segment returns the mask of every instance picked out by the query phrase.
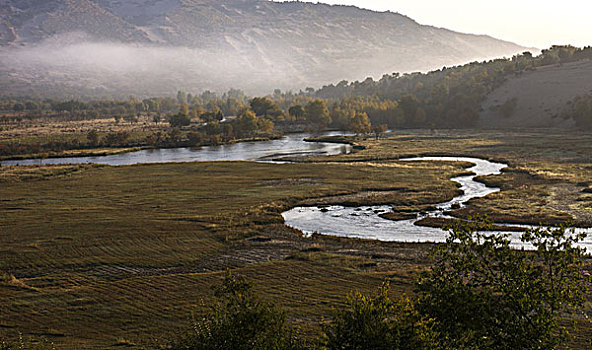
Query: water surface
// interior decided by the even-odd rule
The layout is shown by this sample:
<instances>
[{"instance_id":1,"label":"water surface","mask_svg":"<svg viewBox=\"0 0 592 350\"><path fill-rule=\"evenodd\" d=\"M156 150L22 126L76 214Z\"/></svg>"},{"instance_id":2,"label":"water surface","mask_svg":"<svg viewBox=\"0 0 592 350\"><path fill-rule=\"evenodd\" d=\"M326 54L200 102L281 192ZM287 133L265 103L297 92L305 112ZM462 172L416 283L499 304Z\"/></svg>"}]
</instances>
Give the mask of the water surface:
<instances>
[{"instance_id":1,"label":"water surface","mask_svg":"<svg viewBox=\"0 0 592 350\"><path fill-rule=\"evenodd\" d=\"M151 149L113 155L98 156L15 160L0 162L1 165L35 165L58 164L72 164L89 163L106 164L114 166L128 165L146 163L213 161L264 161L289 156L334 155L352 152L352 145L317 142L306 142L302 139L313 135L301 133L287 135L279 139L266 141L242 142L226 145L191 148ZM343 134L338 132L332 132L321 134L329 136Z\"/></svg>"},{"instance_id":2,"label":"water surface","mask_svg":"<svg viewBox=\"0 0 592 350\"><path fill-rule=\"evenodd\" d=\"M348 207L341 206L315 207L297 207L282 213L286 224L301 231L307 235L314 233L343 237L369 239L384 241L411 242L445 242L448 235L447 231L437 228L418 226L414 223L426 217L439 217L452 218L445 215L444 211L458 205L462 207L469 199L482 197L500 190L499 188L492 188L474 180L476 176L500 174L501 170L507 166L506 164L487 161L483 159L462 157L420 157L416 158L401 159L401 161L460 161L474 164L466 170L475 174L452 178L451 180L460 183L463 193L450 201L436 205L436 209L427 213L419 214L414 219L394 221L380 217L380 214L392 211L389 205L374 206ZM512 238L513 246L529 248L520 242L521 233L507 232ZM589 232L589 237L582 244L592 253L592 239L590 229L577 229L578 233L584 231ZM525 225L511 225L515 226L530 227Z\"/></svg>"}]
</instances>

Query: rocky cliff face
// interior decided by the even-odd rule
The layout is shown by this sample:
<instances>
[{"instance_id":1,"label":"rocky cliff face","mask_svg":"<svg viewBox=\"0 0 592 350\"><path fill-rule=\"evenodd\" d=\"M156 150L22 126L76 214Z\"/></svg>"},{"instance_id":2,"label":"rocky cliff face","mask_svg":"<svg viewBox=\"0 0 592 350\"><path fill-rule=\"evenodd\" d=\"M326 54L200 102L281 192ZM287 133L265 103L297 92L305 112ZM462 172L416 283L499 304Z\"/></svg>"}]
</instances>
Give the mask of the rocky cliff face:
<instances>
[{"instance_id":1,"label":"rocky cliff face","mask_svg":"<svg viewBox=\"0 0 592 350\"><path fill-rule=\"evenodd\" d=\"M352 7L295 2L279 3L260 0L0 0L0 55L6 56L9 51L13 58L0 62L0 69L9 73L11 84L2 78L0 87L27 86L24 68L34 71L39 84L51 85L52 81L65 86L105 90L114 89L127 93L160 93L182 88L194 90L232 86L258 92L274 88L295 89L343 80L355 80L395 72L421 71L488 58L512 55L525 49L515 44L494 39L490 37L463 34L443 29L420 25L408 17L395 13L379 13ZM131 65L124 73L137 82L147 80L142 74L142 69L157 77L167 78L158 84L139 87L128 81L93 59L100 47L80 47L82 43L96 45L108 45L103 52L114 52L104 60L120 61L135 58L139 60L140 72ZM68 61L68 74L50 57L63 55L64 50L70 50L72 57L63 57L61 63ZM48 56L48 60L39 59L39 55Z\"/></svg>"}]
</instances>

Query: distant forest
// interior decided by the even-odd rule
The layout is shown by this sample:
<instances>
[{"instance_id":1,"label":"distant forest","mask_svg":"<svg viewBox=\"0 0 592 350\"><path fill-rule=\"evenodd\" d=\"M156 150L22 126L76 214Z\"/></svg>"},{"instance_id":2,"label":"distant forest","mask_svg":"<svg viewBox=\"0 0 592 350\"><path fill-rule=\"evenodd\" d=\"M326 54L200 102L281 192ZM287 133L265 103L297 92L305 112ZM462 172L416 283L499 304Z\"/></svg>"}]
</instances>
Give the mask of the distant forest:
<instances>
[{"instance_id":1,"label":"distant forest","mask_svg":"<svg viewBox=\"0 0 592 350\"><path fill-rule=\"evenodd\" d=\"M291 131L332 129L350 130L360 134L380 133L387 129L414 128L460 128L474 126L478 119L482 103L487 95L510 77L543 66L592 59L592 47L553 46L535 57L529 51L514 57L467 64L425 73L384 75L378 82L369 77L363 81L350 82L344 81L317 89L309 88L297 93L276 90L269 96L250 98L240 90L232 89L220 96L210 91L195 94L179 91L176 97L158 97L142 99L87 101L75 100L65 101L37 98L14 99L5 97L0 100L0 126L28 119L78 120L111 119L134 122L143 117L156 123L167 122L174 128L193 127L195 144L208 144L240 138ZM567 107L562 117L574 120L580 128L592 129L592 96L579 96ZM517 104L515 100L508 100L499 105L500 115L510 115ZM219 138L212 142L212 136Z\"/></svg>"}]
</instances>

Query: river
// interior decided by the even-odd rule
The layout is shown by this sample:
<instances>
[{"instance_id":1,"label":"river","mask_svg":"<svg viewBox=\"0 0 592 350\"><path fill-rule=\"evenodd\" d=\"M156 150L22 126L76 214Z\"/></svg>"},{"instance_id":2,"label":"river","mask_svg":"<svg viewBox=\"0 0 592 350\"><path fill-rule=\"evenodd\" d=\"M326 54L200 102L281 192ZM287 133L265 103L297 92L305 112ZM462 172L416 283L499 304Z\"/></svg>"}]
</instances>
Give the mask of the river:
<instances>
[{"instance_id":1,"label":"river","mask_svg":"<svg viewBox=\"0 0 592 350\"><path fill-rule=\"evenodd\" d=\"M464 206L467 201L473 198L478 198L499 191L499 188L491 188L482 183L475 181L476 176L499 174L507 165L502 163L491 162L483 159L462 157L421 157L415 158L402 159L399 161L459 161L472 163L468 170L474 174L450 179L461 184L462 194L447 202L438 204L435 210L417 215L414 219L394 221L380 217L381 214L391 211L391 207L387 205L375 206L347 207L342 206L314 207L297 207L282 213L286 225L297 229L308 235L313 233L352 238L372 239L382 241L411 242L415 243L428 242L445 242L448 235L446 231L441 229L415 225L416 222L426 217L439 217L450 218L443 213L457 205ZM532 248L520 241L521 233L506 232L511 235L512 244L516 247ZM592 237L588 236L581 245L592 253ZM592 229L576 229L577 233L584 231L592 234ZM513 225L528 229L527 225Z\"/></svg>"},{"instance_id":2,"label":"river","mask_svg":"<svg viewBox=\"0 0 592 350\"><path fill-rule=\"evenodd\" d=\"M468 162L473 164L468 170L474 174L450 179L461 184L462 194L447 202L436 205L436 210L418 215L415 219L395 221L382 218L380 214L388 212L392 209L388 205L376 206L346 207L342 206L316 207L297 207L282 213L286 225L297 229L308 235L315 233L345 237L404 242L445 242L448 233L440 229L415 225L416 222L426 217L448 217L443 213L456 205L464 206L468 200L485 196L500 190L475 181L475 176L499 174L507 165L476 158L458 157L420 157L416 158L401 159L401 161L451 161ZM195 148L152 149L106 156L34 159L3 161L0 165L28 165L82 163L94 163L118 166L146 163L213 161L281 161L282 157L321 155L327 156L352 152L352 145L302 141L311 134L291 134L275 140L237 143L233 144ZM515 246L521 247L520 233L509 233ZM588 237L582 245L592 252L592 237ZM338 131L324 134L328 136L341 134ZM577 229L577 231L585 231L592 234L591 229Z\"/></svg>"},{"instance_id":3,"label":"river","mask_svg":"<svg viewBox=\"0 0 592 350\"><path fill-rule=\"evenodd\" d=\"M290 134L276 140L249 142L242 142L225 145L193 148L150 149L113 155L57 158L33 159L1 161L0 165L33 165L90 163L105 164L115 166L130 165L144 163L184 162L207 161L266 161L291 156L301 156L320 155L327 156L352 152L352 145L318 142L304 142L303 139L313 135L302 133L297 134ZM331 132L322 134L323 136L342 135L342 132Z\"/></svg>"}]
</instances>

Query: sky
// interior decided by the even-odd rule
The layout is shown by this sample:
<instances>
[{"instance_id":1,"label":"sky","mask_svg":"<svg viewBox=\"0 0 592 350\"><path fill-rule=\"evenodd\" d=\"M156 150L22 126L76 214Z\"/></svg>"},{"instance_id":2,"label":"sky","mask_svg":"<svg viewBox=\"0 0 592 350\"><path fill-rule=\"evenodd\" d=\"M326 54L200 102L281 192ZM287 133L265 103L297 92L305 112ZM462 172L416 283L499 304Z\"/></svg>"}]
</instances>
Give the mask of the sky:
<instances>
[{"instance_id":1,"label":"sky","mask_svg":"<svg viewBox=\"0 0 592 350\"><path fill-rule=\"evenodd\" d=\"M303 0L309 2L320 2L334 4L352 5L373 10L398 12L411 18L422 24L445 28L465 33L486 34L496 38L514 42L524 46L542 49L555 45L570 44L576 46L592 46L592 0L432 0L324 0L320 1Z\"/></svg>"}]
</instances>

